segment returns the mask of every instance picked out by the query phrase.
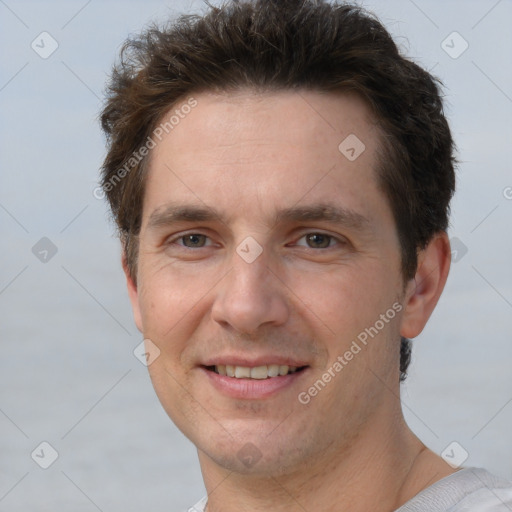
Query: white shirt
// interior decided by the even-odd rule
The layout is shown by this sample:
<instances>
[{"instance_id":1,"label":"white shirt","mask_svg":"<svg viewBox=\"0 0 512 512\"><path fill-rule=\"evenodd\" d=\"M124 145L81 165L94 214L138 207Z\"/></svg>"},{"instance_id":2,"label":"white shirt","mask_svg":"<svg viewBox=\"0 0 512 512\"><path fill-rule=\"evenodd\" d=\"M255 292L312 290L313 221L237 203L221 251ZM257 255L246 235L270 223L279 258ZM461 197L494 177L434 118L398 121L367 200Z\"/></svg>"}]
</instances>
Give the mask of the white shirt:
<instances>
[{"instance_id":1,"label":"white shirt","mask_svg":"<svg viewBox=\"0 0 512 512\"><path fill-rule=\"evenodd\" d=\"M512 482L507 481L493 475L484 469L478 468L464 468L438 481L422 491L396 510L395 512L512 512ZM207 501L207 496L190 508L186 512L204 512Z\"/></svg>"}]
</instances>

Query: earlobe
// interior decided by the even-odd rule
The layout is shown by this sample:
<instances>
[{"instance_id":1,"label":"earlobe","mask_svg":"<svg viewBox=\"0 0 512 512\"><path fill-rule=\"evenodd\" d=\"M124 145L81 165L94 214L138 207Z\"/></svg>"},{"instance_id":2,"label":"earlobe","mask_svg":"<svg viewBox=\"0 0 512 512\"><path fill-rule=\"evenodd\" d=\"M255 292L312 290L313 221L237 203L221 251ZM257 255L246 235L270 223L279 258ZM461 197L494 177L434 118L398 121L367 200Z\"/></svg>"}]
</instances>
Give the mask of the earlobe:
<instances>
[{"instance_id":1,"label":"earlobe","mask_svg":"<svg viewBox=\"0 0 512 512\"><path fill-rule=\"evenodd\" d=\"M143 332L141 315L139 301L138 291L137 284L132 276L126 258L126 256L123 252L122 259L122 264L123 270L125 274L127 284L127 288L129 297L131 304L134 317L134 321L138 330L141 332Z\"/></svg>"},{"instance_id":2,"label":"earlobe","mask_svg":"<svg viewBox=\"0 0 512 512\"><path fill-rule=\"evenodd\" d=\"M451 259L450 243L446 232L439 232L431 239L426 248L421 251L418 256L418 267L414 278L409 282L404 300L405 309L402 319L400 334L408 338L414 338L420 334L432 313L442 293L448 276Z\"/></svg>"}]
</instances>

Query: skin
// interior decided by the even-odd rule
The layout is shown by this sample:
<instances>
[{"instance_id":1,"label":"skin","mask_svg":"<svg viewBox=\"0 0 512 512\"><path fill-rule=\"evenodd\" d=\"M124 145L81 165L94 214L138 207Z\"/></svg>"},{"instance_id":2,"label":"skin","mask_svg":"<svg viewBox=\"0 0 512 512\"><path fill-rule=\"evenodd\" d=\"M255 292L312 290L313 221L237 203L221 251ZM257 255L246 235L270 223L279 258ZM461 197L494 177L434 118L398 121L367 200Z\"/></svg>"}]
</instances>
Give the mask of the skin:
<instances>
[{"instance_id":1,"label":"skin","mask_svg":"<svg viewBox=\"0 0 512 512\"><path fill-rule=\"evenodd\" d=\"M399 336L415 337L422 331L442 292L450 267L450 248L446 232L438 233L420 254L416 277L404 284L400 269L400 252L395 223L387 199L377 185L375 173L379 132L364 102L356 96L307 91L258 93L245 89L236 93L216 94L210 92L196 93L197 106L152 150L144 202L136 281L124 264L136 325L161 352L149 368L155 390L167 414L197 447L205 484L209 495L208 512L316 510L391 511L453 470L418 440L404 422L399 397ZM212 385L202 364L226 353L248 358L292 355L308 366L289 386L265 399L244 399L227 396ZM307 405L297 399L299 393L308 390L349 348L360 333L372 325L397 302L403 307ZM276 222L276 213L288 208L329 204L351 210L368 219L362 227L327 220L282 218ZM211 219L174 220L162 213L171 205L205 207L216 213ZM352 132L365 144L365 149L355 161L349 161L337 147ZM248 264L235 249L250 235L263 250L256 260ZM248 467L239 455L247 442L260 458Z\"/></svg>"}]
</instances>

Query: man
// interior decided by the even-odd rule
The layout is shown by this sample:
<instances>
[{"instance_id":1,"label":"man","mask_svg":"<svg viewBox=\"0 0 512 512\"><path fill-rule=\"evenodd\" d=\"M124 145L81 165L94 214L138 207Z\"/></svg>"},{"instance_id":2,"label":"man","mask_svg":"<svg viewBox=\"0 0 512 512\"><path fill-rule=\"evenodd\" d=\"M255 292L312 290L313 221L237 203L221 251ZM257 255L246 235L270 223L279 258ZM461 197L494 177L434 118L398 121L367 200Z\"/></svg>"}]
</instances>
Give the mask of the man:
<instances>
[{"instance_id":1,"label":"man","mask_svg":"<svg viewBox=\"0 0 512 512\"><path fill-rule=\"evenodd\" d=\"M101 121L110 145L103 169L103 185L120 231L124 268L137 327L144 335L150 374L158 397L169 416L197 448L208 497L191 509L219 512L274 510L335 511L512 510L512 487L482 469L468 468L457 471L421 443L405 424L400 405L400 381L405 378L410 356L410 339L421 333L444 288L450 265L450 247L447 235L449 204L455 187L453 145L435 78L399 54L390 36L377 20L356 6L312 1L262 1L229 3L202 16L183 17L165 29L152 28L124 46L122 59L113 74Z\"/></svg>"}]
</instances>

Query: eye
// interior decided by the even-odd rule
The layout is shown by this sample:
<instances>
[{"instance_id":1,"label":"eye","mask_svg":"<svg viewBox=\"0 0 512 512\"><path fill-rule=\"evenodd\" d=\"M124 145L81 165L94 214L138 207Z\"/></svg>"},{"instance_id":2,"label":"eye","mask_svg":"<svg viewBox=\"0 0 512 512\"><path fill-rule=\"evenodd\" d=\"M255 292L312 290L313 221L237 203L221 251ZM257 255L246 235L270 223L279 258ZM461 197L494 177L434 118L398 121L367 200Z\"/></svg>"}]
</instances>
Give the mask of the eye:
<instances>
[{"instance_id":1,"label":"eye","mask_svg":"<svg viewBox=\"0 0 512 512\"><path fill-rule=\"evenodd\" d=\"M175 240L180 245L190 248L199 248L204 247L212 243L208 244L209 239L206 235L194 233L184 235Z\"/></svg>"},{"instance_id":2,"label":"eye","mask_svg":"<svg viewBox=\"0 0 512 512\"><path fill-rule=\"evenodd\" d=\"M302 237L298 240L297 245L303 246L307 245L308 247L316 249L320 249L327 248L335 244L338 240L332 236L322 233L309 233ZM304 243L300 242L304 239Z\"/></svg>"}]
</instances>

